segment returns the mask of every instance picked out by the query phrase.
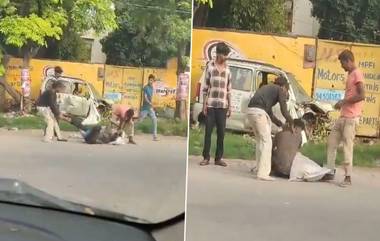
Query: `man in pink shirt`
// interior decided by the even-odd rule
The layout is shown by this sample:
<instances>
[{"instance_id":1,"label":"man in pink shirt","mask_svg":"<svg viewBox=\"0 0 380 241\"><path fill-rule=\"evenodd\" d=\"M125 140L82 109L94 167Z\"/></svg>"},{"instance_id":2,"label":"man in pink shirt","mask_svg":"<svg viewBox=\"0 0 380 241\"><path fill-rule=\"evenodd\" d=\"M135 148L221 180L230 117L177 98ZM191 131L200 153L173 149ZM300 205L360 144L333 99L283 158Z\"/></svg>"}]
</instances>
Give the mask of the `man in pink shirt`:
<instances>
[{"instance_id":1,"label":"man in pink shirt","mask_svg":"<svg viewBox=\"0 0 380 241\"><path fill-rule=\"evenodd\" d=\"M357 126L358 126L365 98L364 83L364 77L361 71L356 67L353 53L348 50L344 50L338 57L341 63L342 68L348 73L346 84L344 99L339 101L335 104L335 108L342 110L339 118L332 129L327 141L327 167L332 170L333 174L328 174L325 179L331 180L334 179L335 169L335 164L337 149L340 143L343 142L343 148L344 160L343 165L345 173L344 181L340 184L343 186L351 185L351 178L353 162L353 152L354 140Z\"/></svg>"},{"instance_id":2,"label":"man in pink shirt","mask_svg":"<svg viewBox=\"0 0 380 241\"><path fill-rule=\"evenodd\" d=\"M128 135L129 143L132 144L136 144L134 140L133 141L134 131L134 121L133 123L134 112L133 108L128 107L130 106L120 104L116 104L112 106L112 116L113 122L116 122L119 131L123 131L125 130L127 137Z\"/></svg>"}]
</instances>

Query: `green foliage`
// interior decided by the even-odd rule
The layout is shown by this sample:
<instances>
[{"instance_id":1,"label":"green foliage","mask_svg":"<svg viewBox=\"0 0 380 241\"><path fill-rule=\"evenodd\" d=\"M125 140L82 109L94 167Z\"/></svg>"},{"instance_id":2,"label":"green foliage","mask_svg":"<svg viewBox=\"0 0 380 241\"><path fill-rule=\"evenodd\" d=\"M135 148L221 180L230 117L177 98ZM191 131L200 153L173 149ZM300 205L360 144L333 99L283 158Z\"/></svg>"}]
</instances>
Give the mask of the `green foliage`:
<instances>
[{"instance_id":1,"label":"green foliage","mask_svg":"<svg viewBox=\"0 0 380 241\"><path fill-rule=\"evenodd\" d=\"M230 132L226 132L224 141L225 145L224 154L224 158L229 159L234 159L255 160L255 144L251 137L244 135L234 134ZM360 166L373 167L379 164L378 163L380 154L380 143L372 145L356 143L354 147L354 166ZM321 143L317 143L307 142L301 149L301 153L321 165L326 162L327 146L325 142ZM195 130L190 130L189 143L189 155L201 155L203 147L204 129L197 129ZM338 150L337 160L337 164L341 164L343 160L343 154L341 150ZM212 144L211 155L215 152L216 135L212 135Z\"/></svg>"},{"instance_id":2,"label":"green foliage","mask_svg":"<svg viewBox=\"0 0 380 241\"><path fill-rule=\"evenodd\" d=\"M72 61L87 62L91 59L91 51L90 47L80 35L76 32L71 29L66 29L66 32L62 35L62 40L57 43L57 47L56 50L57 50L55 58Z\"/></svg>"},{"instance_id":3,"label":"green foliage","mask_svg":"<svg viewBox=\"0 0 380 241\"><path fill-rule=\"evenodd\" d=\"M73 25L75 29L78 33L92 29L97 33L102 33L113 30L117 28L116 17L115 13L113 10L113 2L110 0L76 0L74 4L73 8L68 11L72 20Z\"/></svg>"},{"instance_id":4,"label":"green foliage","mask_svg":"<svg viewBox=\"0 0 380 241\"><path fill-rule=\"evenodd\" d=\"M190 43L191 29L191 0L185 0L174 1L170 0L151 0L147 1L137 0L129 1L117 0L115 3L119 26L117 30L112 33L102 41L103 46L103 50L107 55L107 61L111 64L123 65L152 66L161 67L165 66L167 59L171 57L178 56L178 52L184 52L185 46Z\"/></svg>"},{"instance_id":5,"label":"green foliage","mask_svg":"<svg viewBox=\"0 0 380 241\"><path fill-rule=\"evenodd\" d=\"M229 132L226 133L224 140L224 158L229 159L235 159L254 160L255 156L255 145L252 139L249 137ZM190 130L189 143L189 155L202 155L203 146L204 142L204 128L199 129ZM216 145L216 133L212 134L211 149L211 154L215 153Z\"/></svg>"},{"instance_id":6,"label":"green foliage","mask_svg":"<svg viewBox=\"0 0 380 241\"><path fill-rule=\"evenodd\" d=\"M67 23L66 15L62 12L56 11L57 12L50 11L43 15L45 16L40 17L35 14L31 14L27 17L23 17L16 15L12 16L8 16L4 18L0 21L0 33L6 36L5 41L6 44L15 46L20 48L27 44L28 42L32 42L37 45L42 46L46 46L46 38L49 37L59 39L62 32L61 27Z\"/></svg>"},{"instance_id":7,"label":"green foliage","mask_svg":"<svg viewBox=\"0 0 380 241\"><path fill-rule=\"evenodd\" d=\"M321 27L319 33L320 38L328 39L374 43L379 42L374 31L380 29L380 0L357 0L359 1L345 0L338 1L332 0L311 0L313 5L312 14L314 16L320 21Z\"/></svg>"},{"instance_id":8,"label":"green foliage","mask_svg":"<svg viewBox=\"0 0 380 241\"><path fill-rule=\"evenodd\" d=\"M0 114L0 128L17 128L21 130L28 129L43 129L46 125L42 117L38 116L29 116L11 117L6 117ZM187 121L178 121L170 119L158 118L158 134L166 136L178 136L187 137ZM143 122L136 124L135 128L136 132L140 133L151 134L152 132L152 122L149 118L143 121ZM69 123L64 121L60 121L59 124L61 130L66 131L78 131L78 129ZM104 124L109 124L107 123L101 123Z\"/></svg>"},{"instance_id":9,"label":"green foliage","mask_svg":"<svg viewBox=\"0 0 380 241\"><path fill-rule=\"evenodd\" d=\"M263 32L269 32L282 33L286 32L286 21L284 5L284 0L234 0L230 7L230 24L231 28Z\"/></svg>"},{"instance_id":10,"label":"green foliage","mask_svg":"<svg viewBox=\"0 0 380 241\"><path fill-rule=\"evenodd\" d=\"M9 10L9 0L0 0L0 20ZM1 41L0 43L0 77L4 75L5 71L3 64L2 66L3 50L2 52L3 48Z\"/></svg>"},{"instance_id":11,"label":"green foliage","mask_svg":"<svg viewBox=\"0 0 380 241\"><path fill-rule=\"evenodd\" d=\"M213 7L206 9L196 8L200 11L194 14L195 16L194 23L198 26L204 26L222 28L229 28L261 32L267 32L282 33L286 32L286 15L283 0L221 0L213 2Z\"/></svg>"},{"instance_id":12,"label":"green foliage","mask_svg":"<svg viewBox=\"0 0 380 241\"><path fill-rule=\"evenodd\" d=\"M213 1L211 0L196 0L196 3L199 4L209 4L210 8L214 7L213 6Z\"/></svg>"},{"instance_id":13,"label":"green foliage","mask_svg":"<svg viewBox=\"0 0 380 241\"><path fill-rule=\"evenodd\" d=\"M62 46L66 47L65 51L73 50L77 56L78 46L83 48L85 43L77 38L81 33L92 30L96 33L101 33L111 31L117 27L116 22L116 18L111 0L34 0L27 1L19 0L14 0L10 2L7 0L0 0L1 6L7 6L7 11L0 7L0 14L2 18L0 21L0 36L7 45L14 46L23 50L23 55L32 53L32 50L37 50L41 45L45 47L54 40L60 40L63 34L68 32L79 34L64 34L67 38ZM79 40L76 42L67 42L72 40ZM66 48L70 44L70 48Z\"/></svg>"}]
</instances>

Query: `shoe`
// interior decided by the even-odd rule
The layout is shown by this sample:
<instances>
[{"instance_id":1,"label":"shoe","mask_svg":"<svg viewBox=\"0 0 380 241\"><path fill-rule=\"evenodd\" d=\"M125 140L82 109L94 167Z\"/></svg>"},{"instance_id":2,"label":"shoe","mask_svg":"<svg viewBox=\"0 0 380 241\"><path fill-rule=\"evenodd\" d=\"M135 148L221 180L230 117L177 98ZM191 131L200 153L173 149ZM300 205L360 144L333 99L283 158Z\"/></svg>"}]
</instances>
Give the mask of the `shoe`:
<instances>
[{"instance_id":1,"label":"shoe","mask_svg":"<svg viewBox=\"0 0 380 241\"><path fill-rule=\"evenodd\" d=\"M132 139L134 138L130 137L128 143L128 144L132 144L136 145L136 142Z\"/></svg>"},{"instance_id":2,"label":"shoe","mask_svg":"<svg viewBox=\"0 0 380 241\"><path fill-rule=\"evenodd\" d=\"M346 176L344 180L344 181L339 184L340 187L347 187L352 185L351 178L350 176Z\"/></svg>"},{"instance_id":3,"label":"shoe","mask_svg":"<svg viewBox=\"0 0 380 241\"><path fill-rule=\"evenodd\" d=\"M159 138L157 137L153 137L153 141L159 141Z\"/></svg>"},{"instance_id":4,"label":"shoe","mask_svg":"<svg viewBox=\"0 0 380 241\"><path fill-rule=\"evenodd\" d=\"M276 179L272 177L268 176L266 177L257 177L258 180L265 181L275 181Z\"/></svg>"},{"instance_id":5,"label":"shoe","mask_svg":"<svg viewBox=\"0 0 380 241\"><path fill-rule=\"evenodd\" d=\"M227 165L227 163L222 160L215 160L215 165L226 167Z\"/></svg>"},{"instance_id":6,"label":"shoe","mask_svg":"<svg viewBox=\"0 0 380 241\"><path fill-rule=\"evenodd\" d=\"M199 165L204 166L209 165L210 160L209 162L209 160L204 160L200 162Z\"/></svg>"},{"instance_id":7,"label":"shoe","mask_svg":"<svg viewBox=\"0 0 380 241\"><path fill-rule=\"evenodd\" d=\"M57 141L62 142L67 142L69 140L62 138L58 138Z\"/></svg>"},{"instance_id":8,"label":"shoe","mask_svg":"<svg viewBox=\"0 0 380 241\"><path fill-rule=\"evenodd\" d=\"M257 174L257 170L258 172L257 167L254 167L250 169L250 172L254 174Z\"/></svg>"}]
</instances>

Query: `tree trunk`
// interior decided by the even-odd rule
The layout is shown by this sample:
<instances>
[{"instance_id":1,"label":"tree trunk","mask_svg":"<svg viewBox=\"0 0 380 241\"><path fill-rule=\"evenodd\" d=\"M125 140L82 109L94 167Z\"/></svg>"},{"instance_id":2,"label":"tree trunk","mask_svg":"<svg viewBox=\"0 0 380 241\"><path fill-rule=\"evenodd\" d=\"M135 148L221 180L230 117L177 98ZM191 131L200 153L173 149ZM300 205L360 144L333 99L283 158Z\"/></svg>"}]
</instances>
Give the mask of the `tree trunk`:
<instances>
[{"instance_id":1,"label":"tree trunk","mask_svg":"<svg viewBox=\"0 0 380 241\"><path fill-rule=\"evenodd\" d=\"M6 77L7 66L9 61L9 56L4 56L2 62L2 63L5 68L5 74L2 76L0 76L0 111L2 112L5 110L6 104L5 94L8 93L16 102L16 104L20 104L21 98L21 94L18 92L7 82Z\"/></svg>"},{"instance_id":2,"label":"tree trunk","mask_svg":"<svg viewBox=\"0 0 380 241\"><path fill-rule=\"evenodd\" d=\"M193 26L196 27L202 27L206 26L208 17L209 7L207 4L201 4L198 6L194 7L194 11Z\"/></svg>"}]
</instances>

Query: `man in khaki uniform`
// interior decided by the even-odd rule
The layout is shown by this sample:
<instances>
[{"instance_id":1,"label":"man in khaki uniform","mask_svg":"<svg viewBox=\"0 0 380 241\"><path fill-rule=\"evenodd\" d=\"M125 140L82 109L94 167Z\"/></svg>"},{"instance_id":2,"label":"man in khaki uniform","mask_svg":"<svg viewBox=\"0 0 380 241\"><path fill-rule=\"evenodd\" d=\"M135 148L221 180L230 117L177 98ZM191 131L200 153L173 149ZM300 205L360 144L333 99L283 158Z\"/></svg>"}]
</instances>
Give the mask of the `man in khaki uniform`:
<instances>
[{"instance_id":1,"label":"man in khaki uniform","mask_svg":"<svg viewBox=\"0 0 380 241\"><path fill-rule=\"evenodd\" d=\"M331 174L326 175L325 179L330 180L334 179L335 171L335 165L337 149L341 141L343 145L344 162L343 163L345 174L344 181L340 184L343 186L351 185L351 180L353 161L353 149L356 130L362 111L365 97L364 84L364 77L361 71L356 67L353 53L348 50L344 50L338 57L341 63L342 67L348 74L346 82L345 94L344 99L337 102L335 108L341 110L340 118L337 120L328 138L327 147L327 167L332 170Z\"/></svg>"}]
</instances>

